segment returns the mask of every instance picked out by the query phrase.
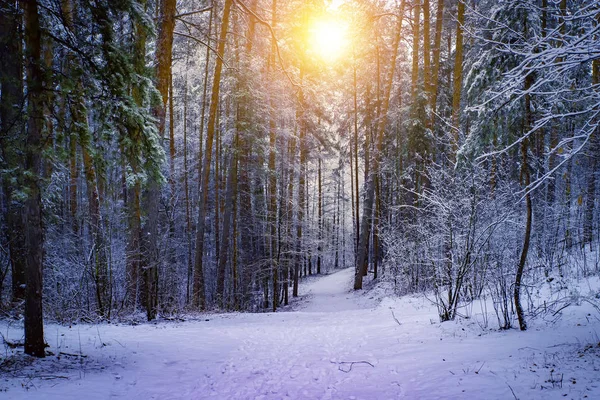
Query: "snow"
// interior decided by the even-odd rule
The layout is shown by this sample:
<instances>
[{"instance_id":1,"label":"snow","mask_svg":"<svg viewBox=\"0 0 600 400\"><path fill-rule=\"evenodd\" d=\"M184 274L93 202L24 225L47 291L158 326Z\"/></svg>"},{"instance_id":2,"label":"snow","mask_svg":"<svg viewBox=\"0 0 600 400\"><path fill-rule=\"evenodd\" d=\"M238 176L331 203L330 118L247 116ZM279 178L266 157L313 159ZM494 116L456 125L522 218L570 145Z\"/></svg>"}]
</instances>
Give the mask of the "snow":
<instances>
[{"instance_id":1,"label":"snow","mask_svg":"<svg viewBox=\"0 0 600 400\"><path fill-rule=\"evenodd\" d=\"M315 276L309 277L309 281L303 285L302 289L306 293L300 301L298 305L294 305L293 309L305 312L328 312L326 313L375 308L378 302L374 298L370 298L352 290L354 275L354 268L348 268L323 278Z\"/></svg>"},{"instance_id":2,"label":"snow","mask_svg":"<svg viewBox=\"0 0 600 400\"><path fill-rule=\"evenodd\" d=\"M435 307L423 296L387 297L380 299L376 291L351 291L353 269L348 269L323 277L307 279L301 286L302 298L284 312L257 314L205 314L199 320L180 322L161 322L134 326L109 324L63 326L52 324L46 325L46 338L55 356L35 361L7 347L0 362L0 398L5 399L311 399L518 399L600 398L600 315L588 301L566 308L558 321L531 320L528 332L484 330L476 317L439 324ZM11 340L22 339L22 326L14 322L0 321L0 332ZM581 282L580 293L599 288L598 278ZM31 365L7 365L9 361Z\"/></svg>"}]
</instances>

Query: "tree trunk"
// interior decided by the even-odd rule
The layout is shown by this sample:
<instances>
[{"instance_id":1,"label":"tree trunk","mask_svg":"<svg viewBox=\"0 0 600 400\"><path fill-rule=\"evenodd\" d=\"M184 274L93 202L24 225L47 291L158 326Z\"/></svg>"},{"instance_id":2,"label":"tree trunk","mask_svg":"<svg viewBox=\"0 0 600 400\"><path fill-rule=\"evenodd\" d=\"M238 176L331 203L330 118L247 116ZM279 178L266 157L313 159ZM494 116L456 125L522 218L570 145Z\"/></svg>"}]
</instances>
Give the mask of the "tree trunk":
<instances>
[{"instance_id":1,"label":"tree trunk","mask_svg":"<svg viewBox=\"0 0 600 400\"><path fill-rule=\"evenodd\" d=\"M221 183L221 137L220 122L222 109L222 105L219 104L215 130L215 140L214 183L214 235L215 261L215 265L219 264L220 234L220 219L222 214L221 209L221 201L220 197Z\"/></svg>"},{"instance_id":2,"label":"tree trunk","mask_svg":"<svg viewBox=\"0 0 600 400\"><path fill-rule=\"evenodd\" d=\"M587 179L587 190L583 231L583 241L582 246L588 243L590 244L590 252L592 249L594 214L596 198L596 175L598 170L600 155L600 128L596 128L589 140L589 165ZM600 82L600 60L596 59L592 65L592 82L596 87Z\"/></svg>"},{"instance_id":3,"label":"tree trunk","mask_svg":"<svg viewBox=\"0 0 600 400\"><path fill-rule=\"evenodd\" d=\"M73 121L79 128L79 140L81 144L84 167L84 173L86 180L88 204L90 215L90 221L89 226L92 239L94 278L96 289L96 298L99 316L107 316L110 308L108 270L108 264L105 249L100 208L100 201L97 183L98 178L96 172L90 152L91 145L89 128L87 118L87 109L84 104L84 99L79 94L75 106L71 112ZM82 93L83 88L79 87L79 93Z\"/></svg>"},{"instance_id":4,"label":"tree trunk","mask_svg":"<svg viewBox=\"0 0 600 400\"><path fill-rule=\"evenodd\" d=\"M159 211L160 189L157 182L152 181L143 198L145 205L145 210L147 213L147 218L143 229L142 242L142 262L141 269L143 273L143 285L144 304L148 321L155 319L158 311L158 266L159 262L158 245L158 217Z\"/></svg>"},{"instance_id":5,"label":"tree trunk","mask_svg":"<svg viewBox=\"0 0 600 400\"><path fill-rule=\"evenodd\" d=\"M424 89L426 94L429 95L430 91L431 77L431 66L430 59L431 55L430 22L430 5L429 0L423 0L423 6L422 4L423 12L423 67Z\"/></svg>"},{"instance_id":6,"label":"tree trunk","mask_svg":"<svg viewBox=\"0 0 600 400\"><path fill-rule=\"evenodd\" d=\"M251 189L249 171L250 148L249 141L243 136L239 138L241 142L240 146L239 173L239 197L240 249L240 304L242 308L248 306L250 299L250 292L252 289L252 269L249 265L254 259L254 239L252 230L254 219L254 215L252 211L252 206Z\"/></svg>"},{"instance_id":7,"label":"tree trunk","mask_svg":"<svg viewBox=\"0 0 600 400\"><path fill-rule=\"evenodd\" d=\"M169 98L168 102L169 116L169 139L170 155L169 159L170 163L169 167L170 171L169 175L170 183L169 205L166 214L169 232L166 254L167 261L167 265L164 271L165 276L163 280L165 286L161 294L166 300L170 309L174 306L172 299L177 297L177 257L176 250L177 248L176 241L176 218L177 190L175 168L176 149L174 132L175 128L174 95L173 74L171 70L169 81ZM186 111L187 106L184 98L184 111L183 119L184 131L187 129L186 124Z\"/></svg>"},{"instance_id":8,"label":"tree trunk","mask_svg":"<svg viewBox=\"0 0 600 400\"><path fill-rule=\"evenodd\" d=\"M414 12L412 24L413 28L412 70L411 89L411 93L413 102L416 103L419 73L419 54L420 32L420 19L421 7L420 0L414 0L413 7L413 12Z\"/></svg>"},{"instance_id":9,"label":"tree trunk","mask_svg":"<svg viewBox=\"0 0 600 400\"><path fill-rule=\"evenodd\" d=\"M359 209L360 201L359 191L358 170L358 116L357 93L357 83L356 64L354 64L353 84L354 88L354 142L354 159L355 165L354 169L353 198L356 201L352 205L353 214L355 217L356 232L355 230L356 244L355 248L356 250L356 255L358 258L358 251L360 244L360 213ZM352 153L351 155L351 164L352 162Z\"/></svg>"},{"instance_id":10,"label":"tree trunk","mask_svg":"<svg viewBox=\"0 0 600 400\"><path fill-rule=\"evenodd\" d=\"M567 163L567 170L564 175L565 187L564 214L565 218L565 231L564 235L565 245L568 250L573 246L573 239L571 227L571 216L572 194L572 183L571 179L572 177L573 161L571 158Z\"/></svg>"},{"instance_id":11,"label":"tree trunk","mask_svg":"<svg viewBox=\"0 0 600 400\"><path fill-rule=\"evenodd\" d=\"M137 178L129 189L125 182L124 198L127 206L129 239L127 244L126 261L126 295L124 301L127 307L135 311L138 305L138 297L140 290L140 276L142 260L141 237L142 239L141 222L141 206L140 202L141 194L141 182ZM135 39L133 51L133 64L135 72L139 74L143 74L146 67L146 30L139 24L135 24ZM132 96L137 106L143 106L143 94L138 86L133 85L132 89ZM139 143L141 136L140 128L134 128L127 133L133 143ZM138 163L137 158L129 156L133 175L140 173L141 167ZM141 6L146 7L146 1L141 1ZM129 149L123 149L122 151L132 151Z\"/></svg>"},{"instance_id":12,"label":"tree trunk","mask_svg":"<svg viewBox=\"0 0 600 400\"><path fill-rule=\"evenodd\" d=\"M437 106L438 85L439 79L440 56L441 52L441 42L443 23L444 0L438 0L437 4L436 19L436 27L433 50L432 69L431 75L430 96L430 106L432 113L429 122L429 126L433 128Z\"/></svg>"},{"instance_id":13,"label":"tree trunk","mask_svg":"<svg viewBox=\"0 0 600 400\"><path fill-rule=\"evenodd\" d=\"M136 182L129 192L127 197L128 201L127 207L128 219L129 241L128 240L126 259L126 296L125 301L128 307L134 310L137 308L138 295L139 291L139 281L141 250L140 246L141 238L141 218L140 195L140 183Z\"/></svg>"},{"instance_id":14,"label":"tree trunk","mask_svg":"<svg viewBox=\"0 0 600 400\"><path fill-rule=\"evenodd\" d=\"M69 201L68 208L70 216L70 224L73 233L77 235L79 231L79 225L77 216L78 206L78 185L79 171L77 161L77 141L76 135L69 135ZM65 26L72 30L73 28L75 13L74 7L71 0L63 0L61 6L63 11ZM75 63L74 56L70 54L66 58L66 69L68 74L72 68L72 65ZM63 100L64 106L66 108L66 100ZM64 120L64 110L62 119Z\"/></svg>"},{"instance_id":15,"label":"tree trunk","mask_svg":"<svg viewBox=\"0 0 600 400\"><path fill-rule=\"evenodd\" d=\"M596 195L596 176L598 169L598 158L600 158L600 142L598 129L592 135L590 139L589 152L589 164L588 173L586 178L587 182L586 198L585 205L583 227L583 236L582 247L589 243L591 252L592 249L594 216L595 204L597 200Z\"/></svg>"},{"instance_id":16,"label":"tree trunk","mask_svg":"<svg viewBox=\"0 0 600 400\"><path fill-rule=\"evenodd\" d=\"M25 168L27 172L25 182L28 192L25 208L26 215L25 232L27 255L25 312L25 341L24 350L26 354L38 357L45 357L45 346L43 330L42 293L42 276L44 248L42 222L41 184L40 179L42 161L43 95L43 74L41 64L41 34L38 11L38 4L36 0L26 0L22 2L24 12L28 98L28 112Z\"/></svg>"},{"instance_id":17,"label":"tree trunk","mask_svg":"<svg viewBox=\"0 0 600 400\"><path fill-rule=\"evenodd\" d=\"M234 202L234 186L236 182L237 172L238 137L239 133L236 130L233 147L230 156L230 164L228 168L228 174L226 180L226 189L225 208L223 218L223 226L221 246L219 250L218 266L217 271L217 287L216 296L219 307L224 308L226 304L224 297L225 274L228 257L230 238L230 234L232 222Z\"/></svg>"},{"instance_id":18,"label":"tree trunk","mask_svg":"<svg viewBox=\"0 0 600 400\"><path fill-rule=\"evenodd\" d=\"M160 184L155 176L151 176L144 200L146 204L145 209L148 213L143 236L143 262L145 305L148 321L155 319L158 311L158 266L159 262L158 245L158 226L160 191ZM169 89L171 77L172 53L173 33L175 22L176 0L162 0L159 4L159 24L156 53L157 61L156 71L157 77L157 88L161 96L161 104L154 109L154 113L158 120L159 128L159 135L163 141L165 130L167 103L169 98Z\"/></svg>"},{"instance_id":19,"label":"tree trunk","mask_svg":"<svg viewBox=\"0 0 600 400\"><path fill-rule=\"evenodd\" d=\"M379 227L381 216L381 186L380 182L381 180L381 176L376 176L376 195L375 212L375 216L373 226L373 279L377 279L378 275L378 271L380 248L379 231Z\"/></svg>"},{"instance_id":20,"label":"tree trunk","mask_svg":"<svg viewBox=\"0 0 600 400\"><path fill-rule=\"evenodd\" d=\"M238 179L237 172L239 161L235 164L236 174L234 178L233 211L233 228L232 239L233 243L232 256L232 275L233 285L232 289L233 293L233 309L237 311L240 309L240 301L238 281L239 281L238 264L238 215L237 211L238 197Z\"/></svg>"},{"instance_id":21,"label":"tree trunk","mask_svg":"<svg viewBox=\"0 0 600 400\"><path fill-rule=\"evenodd\" d=\"M371 101L371 85L367 84L365 96L365 117L364 124L366 127L365 133L364 154L364 181L365 183L369 181L371 164L370 161L371 148L373 140L372 141L373 129L373 121ZM362 268L363 272L363 276L367 276L368 271L369 259L370 231L372 228L372 209L369 209L369 215L368 220L363 221L369 224L369 235L366 240L365 249L366 254L364 267ZM379 52L377 52L377 81L380 81L380 69ZM367 203L364 203L363 211L367 211L366 207ZM375 170L373 173L375 177Z\"/></svg>"},{"instance_id":22,"label":"tree trunk","mask_svg":"<svg viewBox=\"0 0 600 400\"><path fill-rule=\"evenodd\" d=\"M279 266L275 256L278 252L277 248L279 245L276 235L277 205L276 186L277 186L276 165L276 128L275 113L276 103L274 99L274 94L272 89L270 95L269 128L269 154L268 169L269 177L268 186L269 190L268 194L269 198L268 208L268 220L270 239L270 266L273 284L273 296L272 309L274 313L278 305L278 293L279 295L278 284ZM273 36L271 42L270 56L268 62L268 68L269 78L271 79L273 74L271 72L275 65L276 44ZM272 14L271 23L271 28L274 29L277 21L276 17L277 13L277 0L273 0L271 14Z\"/></svg>"},{"instance_id":23,"label":"tree trunk","mask_svg":"<svg viewBox=\"0 0 600 400\"><path fill-rule=\"evenodd\" d=\"M368 242L370 234L370 220L372 215L373 205L375 194L375 176L378 172L379 168L379 159L383 141L383 135L387 122L387 111L388 113L392 85L395 72L396 62L402 29L402 17L404 10L405 1L403 0L400 5L398 22L396 28L393 46L392 57L388 76L385 83L384 90L383 103L381 109L381 115L377 124L376 137L376 144L372 160L373 167L367 184L365 200L363 210L362 230L360 236L360 242L354 284L354 290L362 289L362 285L363 277L365 273L368 247Z\"/></svg>"},{"instance_id":24,"label":"tree trunk","mask_svg":"<svg viewBox=\"0 0 600 400\"><path fill-rule=\"evenodd\" d=\"M204 133L207 99L209 70L211 51L210 47L206 46L205 60L203 83L203 87L202 102L200 122L199 135L198 162L198 180L201 181L202 173L203 137ZM210 11L209 18L208 37L211 37L213 29L213 20L216 16L214 1L210 1L212 6Z\"/></svg>"},{"instance_id":25,"label":"tree trunk","mask_svg":"<svg viewBox=\"0 0 600 400\"><path fill-rule=\"evenodd\" d=\"M463 68L463 34L465 18L465 7L464 0L458 0L457 22L454 69L453 76L452 118L452 127L454 131L454 136L452 144L453 156L456 157L460 138L460 109Z\"/></svg>"},{"instance_id":26,"label":"tree trunk","mask_svg":"<svg viewBox=\"0 0 600 400\"><path fill-rule=\"evenodd\" d=\"M318 163L318 183L317 181L318 189L318 218L317 257L317 269L316 273L321 274L322 245L323 235L323 216L322 211L323 207L322 188L322 162L319 156Z\"/></svg>"},{"instance_id":27,"label":"tree trunk","mask_svg":"<svg viewBox=\"0 0 600 400\"><path fill-rule=\"evenodd\" d=\"M79 231L79 224L77 216L78 206L78 185L79 171L77 163L77 141L75 135L71 135L69 139L69 177L70 181L69 190L69 208L71 221L71 226L73 233L77 235Z\"/></svg>"},{"instance_id":28,"label":"tree trunk","mask_svg":"<svg viewBox=\"0 0 600 400\"><path fill-rule=\"evenodd\" d=\"M188 108L188 81L187 72L186 72L184 89L183 134L184 178L184 187L186 226L187 254L187 269L186 292L186 305L190 303L191 299L191 282L193 274L192 249L192 245L191 234L192 234L190 205L189 188L189 176L188 153L188 130L187 126ZM188 50L188 55L186 55L186 68L189 60L189 47Z\"/></svg>"},{"instance_id":29,"label":"tree trunk","mask_svg":"<svg viewBox=\"0 0 600 400\"><path fill-rule=\"evenodd\" d=\"M303 227L305 208L305 190L306 184L305 165L307 154L305 139L306 133L306 126L305 103L303 90L299 90L298 118L299 130L299 137L298 139L300 152L298 190L297 222L296 233L296 259L294 269L293 292L293 298L298 296L299 275L304 259L302 251L302 241ZM304 71L300 70L300 80L302 81Z\"/></svg>"},{"instance_id":30,"label":"tree trunk","mask_svg":"<svg viewBox=\"0 0 600 400\"><path fill-rule=\"evenodd\" d=\"M295 176L294 172L294 168L296 152L296 140L294 136L289 139L288 148L288 180L286 200L287 221L286 226L288 246L289 250L293 249L294 243L292 238L293 234L293 229L294 197L294 180ZM285 285L287 288L284 293L285 303L287 306L289 298L290 275L293 273L293 277L292 281L295 282L297 278L296 269L296 261L298 254L286 263L286 281ZM300 108L298 108L298 125L300 125L299 117L300 115ZM293 271L290 271L290 266L293 261Z\"/></svg>"},{"instance_id":31,"label":"tree trunk","mask_svg":"<svg viewBox=\"0 0 600 400\"><path fill-rule=\"evenodd\" d=\"M527 259L530 243L532 223L532 202L529 185L530 185L530 175L528 157L528 138L524 138L521 143L521 178L526 191L526 228L522 251L516 273L514 289L514 302L519 324L521 330L527 330L527 325L525 320L524 313L520 299L522 278L524 269ZM524 89L527 94L524 96L525 106L523 133L527 133L531 128L532 113L531 102L531 95L526 92L530 89L534 82L534 77L530 74L525 77ZM525 33L527 33L527 28L525 23Z\"/></svg>"},{"instance_id":32,"label":"tree trunk","mask_svg":"<svg viewBox=\"0 0 600 400\"><path fill-rule=\"evenodd\" d=\"M525 237L515 279L514 294L515 307L521 331L522 330L527 330L527 325L525 319L523 310L520 299L522 278L530 243L532 220L532 204L530 192L527 192L526 197L526 207L527 213ZM528 187L530 183L530 176L527 155L527 138L521 142L522 164L522 172L524 180L524 186Z\"/></svg>"},{"instance_id":33,"label":"tree trunk","mask_svg":"<svg viewBox=\"0 0 600 400\"><path fill-rule=\"evenodd\" d=\"M200 309L204 309L206 305L205 301L205 286L203 268L204 240L208 194L208 187L210 176L210 170L212 158L212 151L218 107L221 75L225 50L226 37L229 24L230 13L232 6L233 0L225 0L223 15L217 50L218 56L215 62L215 69L213 79L211 99L205 149L205 153L201 177L199 203L194 270L194 305Z\"/></svg>"}]
</instances>

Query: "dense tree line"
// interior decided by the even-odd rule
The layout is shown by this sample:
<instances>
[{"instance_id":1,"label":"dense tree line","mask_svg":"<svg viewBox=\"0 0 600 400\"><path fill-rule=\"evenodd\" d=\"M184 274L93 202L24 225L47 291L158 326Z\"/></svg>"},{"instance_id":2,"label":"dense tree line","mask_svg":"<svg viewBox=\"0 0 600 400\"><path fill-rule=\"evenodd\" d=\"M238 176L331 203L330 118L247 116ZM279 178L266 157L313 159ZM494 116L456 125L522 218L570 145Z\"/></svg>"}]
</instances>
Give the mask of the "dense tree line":
<instances>
[{"instance_id":1,"label":"dense tree line","mask_svg":"<svg viewBox=\"0 0 600 400\"><path fill-rule=\"evenodd\" d=\"M598 255L599 231L597 190L600 152L598 127L600 104L600 5L592 0L510 0L499 2L450 0L348 1L333 10L327 2L244 0L203 1L149 0L1 0L0 5L0 211L0 300L7 311L17 314L24 310L27 353L44 356L42 314L58 321L127 319L143 310L147 319L200 310L276 310L298 294L300 277L350 266L356 267L355 289L362 289L367 276L393 282L398 292L433 291L442 321L456 318L461 306L487 293L493 297L500 328L511 327L516 313L520 328L526 330L527 288L538 279L562 280L566 264L592 250ZM309 44L313 20L336 15L347 27L347 46L336 60L325 60ZM581 271L589 275L600 270L598 256Z\"/></svg>"}]
</instances>

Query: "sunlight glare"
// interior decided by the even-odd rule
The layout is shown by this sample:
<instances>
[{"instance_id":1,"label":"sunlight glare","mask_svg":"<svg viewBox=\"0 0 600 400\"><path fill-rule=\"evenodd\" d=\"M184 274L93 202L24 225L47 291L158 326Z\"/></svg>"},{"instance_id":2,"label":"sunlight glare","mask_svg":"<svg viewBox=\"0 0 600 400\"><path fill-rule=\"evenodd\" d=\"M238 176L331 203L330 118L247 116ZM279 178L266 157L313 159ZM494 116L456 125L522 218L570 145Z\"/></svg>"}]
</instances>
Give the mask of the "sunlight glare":
<instances>
[{"instance_id":1,"label":"sunlight glare","mask_svg":"<svg viewBox=\"0 0 600 400\"><path fill-rule=\"evenodd\" d=\"M348 27L344 22L330 17L316 20L312 23L310 30L310 46L315 53L326 62L334 62L342 55L347 45L347 33Z\"/></svg>"}]
</instances>

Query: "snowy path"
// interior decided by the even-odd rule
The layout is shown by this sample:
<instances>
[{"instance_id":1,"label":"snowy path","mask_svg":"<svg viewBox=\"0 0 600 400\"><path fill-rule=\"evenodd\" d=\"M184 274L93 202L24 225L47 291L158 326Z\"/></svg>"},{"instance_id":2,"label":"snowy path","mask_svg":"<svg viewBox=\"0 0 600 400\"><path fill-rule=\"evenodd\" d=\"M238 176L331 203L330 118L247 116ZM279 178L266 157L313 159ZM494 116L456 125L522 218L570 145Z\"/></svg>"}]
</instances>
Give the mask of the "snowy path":
<instances>
[{"instance_id":1,"label":"snowy path","mask_svg":"<svg viewBox=\"0 0 600 400\"><path fill-rule=\"evenodd\" d=\"M585 349L585 343L598 343L599 320L585 316L592 311L581 306L555 326L541 331L534 326L527 332L482 331L477 324L453 322L438 324L434 308L420 298L386 299L378 305L362 292L350 292L352 270L344 270L323 278L312 280L300 288L308 297L296 305L295 311L260 314L230 314L208 315L205 320L180 323L163 323L134 326L75 326L71 328L51 325L46 328L46 336L53 352L82 353L89 356L75 369L48 374L48 380L30 379L19 377L0 378L0 399L162 399L513 399L512 389L519 399L600 398L600 348ZM22 331L1 322L0 328L5 335L17 339ZM546 381L563 373L562 387ZM392 315L392 310L401 324L397 324Z\"/></svg>"},{"instance_id":2,"label":"snowy path","mask_svg":"<svg viewBox=\"0 0 600 400\"><path fill-rule=\"evenodd\" d=\"M353 292L352 288L354 276L354 268L348 268L324 277L309 277L311 281L303 285L302 289L306 294L296 307L294 307L297 311L314 312L335 312L374 308L378 303L373 299L366 298Z\"/></svg>"}]
</instances>

